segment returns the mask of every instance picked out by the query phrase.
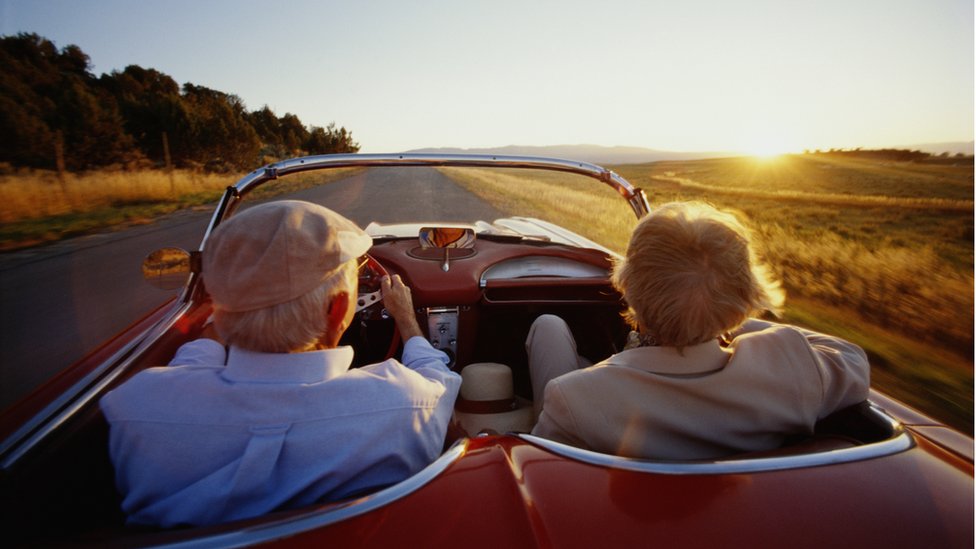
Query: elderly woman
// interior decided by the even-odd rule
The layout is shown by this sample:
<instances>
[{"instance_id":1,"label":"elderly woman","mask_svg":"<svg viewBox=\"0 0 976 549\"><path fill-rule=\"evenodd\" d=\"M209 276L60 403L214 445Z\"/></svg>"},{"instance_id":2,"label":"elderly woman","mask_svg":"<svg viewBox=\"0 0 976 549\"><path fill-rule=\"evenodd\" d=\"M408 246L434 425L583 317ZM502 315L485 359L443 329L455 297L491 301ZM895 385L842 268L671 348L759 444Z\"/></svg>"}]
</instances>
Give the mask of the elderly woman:
<instances>
[{"instance_id":1,"label":"elderly woman","mask_svg":"<svg viewBox=\"0 0 976 549\"><path fill-rule=\"evenodd\" d=\"M749 233L733 216L701 203L673 203L664 205L641 220L630 239L625 259L616 264L612 280L630 307L625 316L634 329L626 349L589 368L577 353L568 325L556 316L542 316L533 324L526 343L536 400L545 395L533 434L599 452L646 459L703 459L779 447L787 435L811 433L818 419L866 399L869 385L869 365L862 349L843 340L794 327L753 319L749 316L781 307L784 295L752 252Z\"/></svg>"}]
</instances>

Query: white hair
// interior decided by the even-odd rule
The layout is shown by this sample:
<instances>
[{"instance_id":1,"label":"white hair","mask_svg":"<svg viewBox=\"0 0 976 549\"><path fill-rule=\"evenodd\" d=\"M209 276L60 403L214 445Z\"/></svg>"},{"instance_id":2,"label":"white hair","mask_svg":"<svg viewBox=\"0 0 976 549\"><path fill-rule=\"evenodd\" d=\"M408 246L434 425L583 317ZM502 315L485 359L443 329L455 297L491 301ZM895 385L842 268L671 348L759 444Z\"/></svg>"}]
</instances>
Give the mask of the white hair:
<instances>
[{"instance_id":1,"label":"white hair","mask_svg":"<svg viewBox=\"0 0 976 549\"><path fill-rule=\"evenodd\" d=\"M698 202L676 202L663 205L642 219L632 234L625 258L614 266L613 283L627 301L629 308L624 317L634 326L661 345L681 348L708 341L736 328L750 316L768 310L777 313L784 300L784 292L754 252L748 229L732 214Z\"/></svg>"},{"instance_id":2,"label":"white hair","mask_svg":"<svg viewBox=\"0 0 976 549\"><path fill-rule=\"evenodd\" d=\"M357 274L356 261L348 261L336 269L315 289L291 301L250 311L238 312L224 311L215 305L214 322L216 330L225 343L258 352L283 353L307 350L314 347L327 328L325 308L331 298L342 290L350 293L350 307L355 303L355 291L354 278Z\"/></svg>"}]
</instances>

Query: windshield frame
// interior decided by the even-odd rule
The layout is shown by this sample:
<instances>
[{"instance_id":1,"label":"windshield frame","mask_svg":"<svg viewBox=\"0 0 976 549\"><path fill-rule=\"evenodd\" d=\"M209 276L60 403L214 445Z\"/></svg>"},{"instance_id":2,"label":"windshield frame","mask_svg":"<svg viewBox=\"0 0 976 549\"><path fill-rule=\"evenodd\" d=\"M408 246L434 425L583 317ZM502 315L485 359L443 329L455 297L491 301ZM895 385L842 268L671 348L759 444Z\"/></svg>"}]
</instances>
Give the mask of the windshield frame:
<instances>
[{"instance_id":1,"label":"windshield frame","mask_svg":"<svg viewBox=\"0 0 976 549\"><path fill-rule=\"evenodd\" d=\"M627 201L638 219L650 212L649 204L643 189L635 187L624 178L612 171L597 165L585 162L543 157L465 154L404 154L344 154L298 157L270 164L254 171L237 181L222 198L210 227L210 231L235 208L235 203L248 193L266 182L288 175L312 170L357 167L477 167L536 169L574 173L595 179L611 187Z\"/></svg>"},{"instance_id":2,"label":"windshield frame","mask_svg":"<svg viewBox=\"0 0 976 549\"><path fill-rule=\"evenodd\" d=\"M390 154L361 154L357 153L296 157L269 164L249 173L227 188L217 205L199 246L197 254L203 251L212 232L239 207L246 195L264 184L282 177L303 172L344 168L399 167L459 167L532 169L565 172L589 177L609 186L628 203L635 216L640 219L650 211L649 202L643 189L634 186L617 173L592 163L555 158L507 155L458 154L422 154L412 153ZM199 279L199 272L193 270L178 300L185 303L190 300Z\"/></svg>"}]
</instances>

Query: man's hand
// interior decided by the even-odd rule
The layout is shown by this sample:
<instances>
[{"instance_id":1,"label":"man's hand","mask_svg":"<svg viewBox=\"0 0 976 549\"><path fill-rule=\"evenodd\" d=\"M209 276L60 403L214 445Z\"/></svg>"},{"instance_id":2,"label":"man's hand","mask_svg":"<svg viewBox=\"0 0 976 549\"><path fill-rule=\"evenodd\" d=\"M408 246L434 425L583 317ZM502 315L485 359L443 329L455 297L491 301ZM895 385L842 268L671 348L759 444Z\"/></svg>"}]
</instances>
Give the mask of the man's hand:
<instances>
[{"instance_id":1,"label":"man's hand","mask_svg":"<svg viewBox=\"0 0 976 549\"><path fill-rule=\"evenodd\" d=\"M381 282L381 286L384 305L387 311L394 319L404 342L415 336L423 336L415 315L410 288L404 284L399 275L385 276Z\"/></svg>"}]
</instances>

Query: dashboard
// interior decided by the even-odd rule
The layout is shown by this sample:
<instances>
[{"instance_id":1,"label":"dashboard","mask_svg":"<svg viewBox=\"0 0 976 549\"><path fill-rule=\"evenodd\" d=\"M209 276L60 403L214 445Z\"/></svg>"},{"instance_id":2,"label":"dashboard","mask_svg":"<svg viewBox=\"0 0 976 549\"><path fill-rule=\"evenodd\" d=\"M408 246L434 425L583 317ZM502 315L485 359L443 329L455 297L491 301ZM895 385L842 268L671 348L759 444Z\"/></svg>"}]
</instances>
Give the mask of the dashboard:
<instances>
[{"instance_id":1,"label":"dashboard","mask_svg":"<svg viewBox=\"0 0 976 549\"><path fill-rule=\"evenodd\" d=\"M391 273L399 274L411 288L418 319L432 344L450 355L455 370L473 362L493 361L509 364L516 373L525 368L524 339L532 320L544 313L560 314L579 334L581 351L592 347L594 356L602 358L613 352L627 334L619 314L624 310L621 298L610 282L611 261L606 252L541 241L480 239L469 249L443 249L421 248L416 238L387 240L375 243L369 254ZM374 316L363 320L380 320Z\"/></svg>"}]
</instances>

